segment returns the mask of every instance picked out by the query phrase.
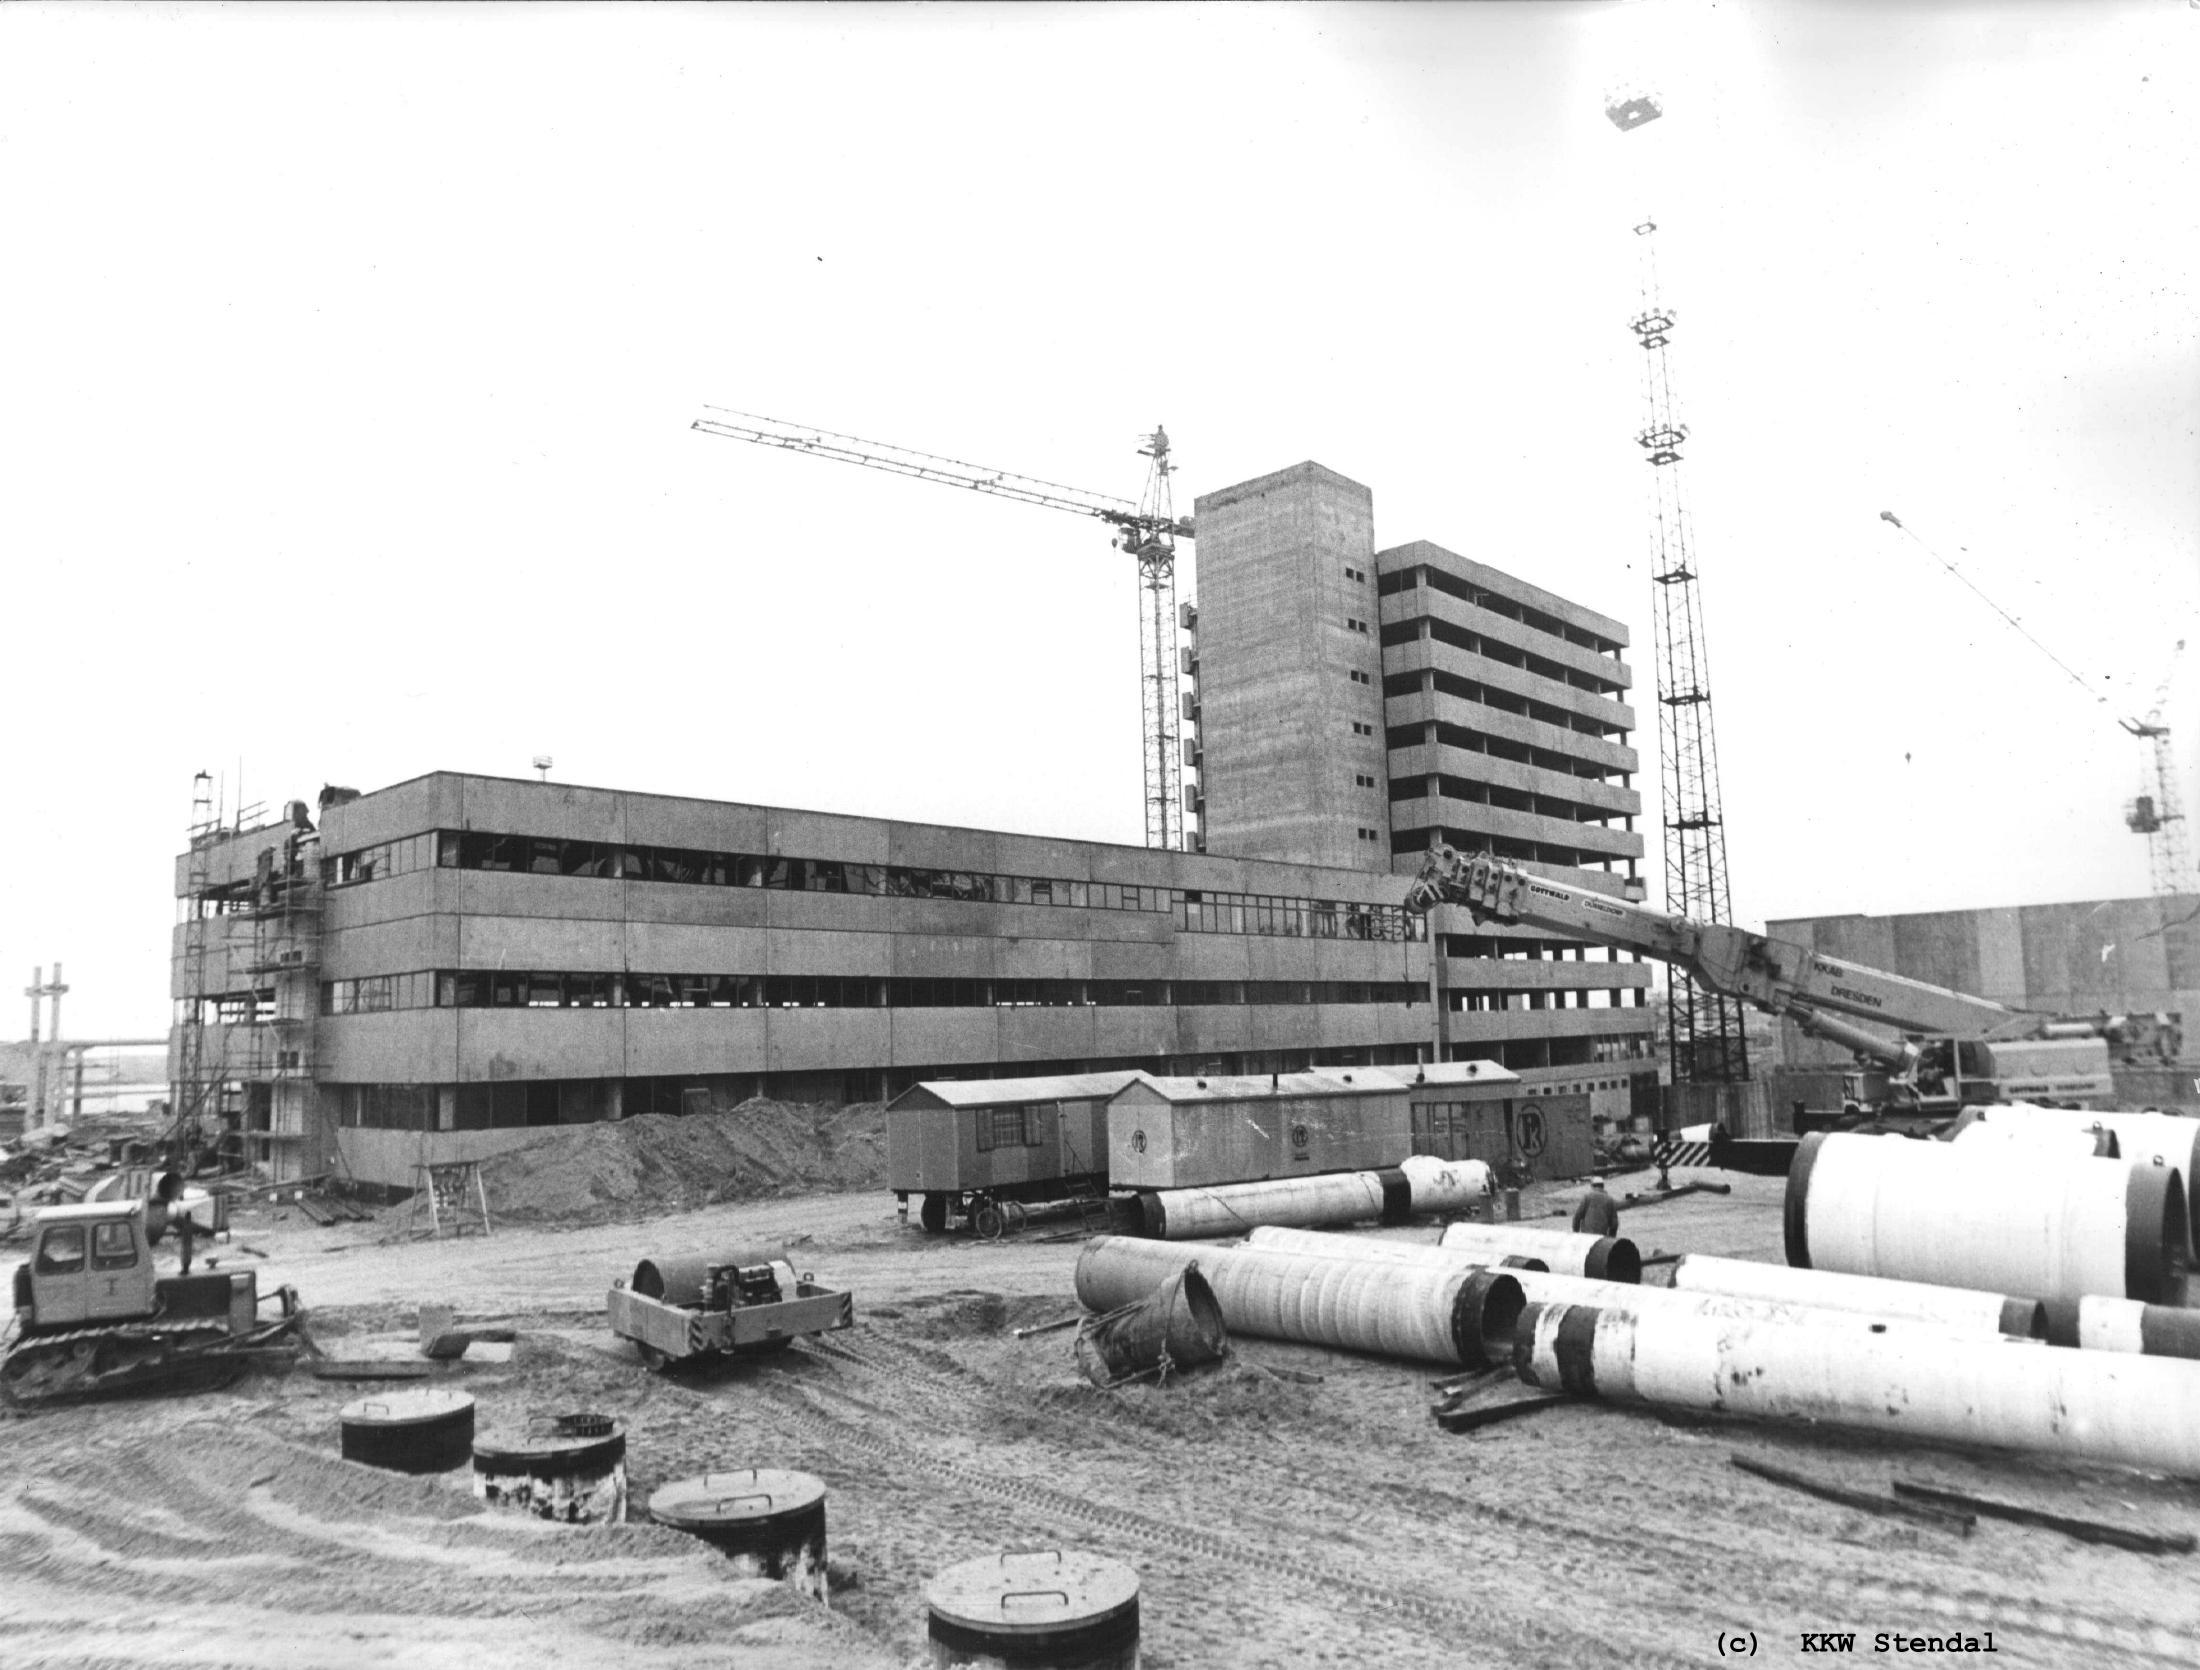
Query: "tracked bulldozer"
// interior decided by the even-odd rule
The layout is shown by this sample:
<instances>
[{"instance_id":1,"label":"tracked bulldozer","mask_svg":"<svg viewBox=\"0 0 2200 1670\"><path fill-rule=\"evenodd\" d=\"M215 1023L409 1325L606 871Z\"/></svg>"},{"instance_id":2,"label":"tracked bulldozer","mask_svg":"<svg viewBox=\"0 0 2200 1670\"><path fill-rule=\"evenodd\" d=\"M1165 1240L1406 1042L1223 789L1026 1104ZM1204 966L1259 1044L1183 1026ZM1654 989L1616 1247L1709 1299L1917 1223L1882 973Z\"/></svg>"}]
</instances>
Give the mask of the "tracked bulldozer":
<instances>
[{"instance_id":1,"label":"tracked bulldozer","mask_svg":"<svg viewBox=\"0 0 2200 1670\"><path fill-rule=\"evenodd\" d=\"M14 1318L0 1344L0 1396L19 1406L127 1391L173 1390L221 1382L235 1373L255 1350L274 1345L296 1329L303 1315L295 1290L284 1285L262 1295L252 1269L168 1276L156 1275L146 1201L129 1199L56 1207L40 1211L31 1228L31 1258L14 1271Z\"/></svg>"}]
</instances>

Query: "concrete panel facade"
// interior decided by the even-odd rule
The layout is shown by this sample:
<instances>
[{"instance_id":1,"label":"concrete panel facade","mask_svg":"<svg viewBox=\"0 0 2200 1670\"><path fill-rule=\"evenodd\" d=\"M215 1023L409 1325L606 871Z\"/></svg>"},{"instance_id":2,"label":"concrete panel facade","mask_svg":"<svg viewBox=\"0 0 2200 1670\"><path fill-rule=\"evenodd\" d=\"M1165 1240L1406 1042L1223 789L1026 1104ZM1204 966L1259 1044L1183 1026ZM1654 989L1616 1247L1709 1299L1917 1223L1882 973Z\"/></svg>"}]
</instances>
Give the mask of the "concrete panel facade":
<instances>
[{"instance_id":1,"label":"concrete panel facade","mask_svg":"<svg viewBox=\"0 0 2200 1670\"><path fill-rule=\"evenodd\" d=\"M1348 868L1387 869L1388 825L1380 734L1382 654L1373 624L1377 616L1371 492L1359 484L1309 461L1199 498L1195 505L1201 599L1197 643L1207 844L1215 852Z\"/></svg>"}]
</instances>

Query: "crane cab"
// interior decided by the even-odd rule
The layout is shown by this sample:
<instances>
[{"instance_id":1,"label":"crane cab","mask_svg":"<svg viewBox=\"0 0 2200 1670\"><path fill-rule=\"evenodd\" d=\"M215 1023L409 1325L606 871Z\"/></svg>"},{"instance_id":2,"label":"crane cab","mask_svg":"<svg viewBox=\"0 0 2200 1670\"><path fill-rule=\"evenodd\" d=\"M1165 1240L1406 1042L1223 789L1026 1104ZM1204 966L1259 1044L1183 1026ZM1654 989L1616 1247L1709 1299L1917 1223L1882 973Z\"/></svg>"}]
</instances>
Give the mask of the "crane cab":
<instances>
[{"instance_id":1,"label":"crane cab","mask_svg":"<svg viewBox=\"0 0 2200 1670\"><path fill-rule=\"evenodd\" d=\"M51 1208L40 1212L32 1227L29 1261L15 1271L14 1301L23 1328L44 1329L150 1316L158 1308L157 1285L143 1201L89 1203Z\"/></svg>"}]
</instances>

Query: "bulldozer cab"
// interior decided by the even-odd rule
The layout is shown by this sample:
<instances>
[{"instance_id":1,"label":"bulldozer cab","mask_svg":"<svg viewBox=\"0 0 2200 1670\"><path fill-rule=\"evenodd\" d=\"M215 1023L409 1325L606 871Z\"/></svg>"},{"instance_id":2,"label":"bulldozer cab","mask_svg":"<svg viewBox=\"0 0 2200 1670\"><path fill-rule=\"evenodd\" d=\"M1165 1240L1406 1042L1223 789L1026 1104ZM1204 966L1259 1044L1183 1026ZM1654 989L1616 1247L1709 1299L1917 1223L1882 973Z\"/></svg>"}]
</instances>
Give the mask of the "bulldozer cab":
<instances>
[{"instance_id":1,"label":"bulldozer cab","mask_svg":"<svg viewBox=\"0 0 2200 1670\"><path fill-rule=\"evenodd\" d=\"M30 1309L29 1322L39 1327L147 1316L155 1309L156 1280L142 1202L132 1201L51 1208L41 1212L33 1227L30 1260L18 1277L17 1303Z\"/></svg>"}]
</instances>

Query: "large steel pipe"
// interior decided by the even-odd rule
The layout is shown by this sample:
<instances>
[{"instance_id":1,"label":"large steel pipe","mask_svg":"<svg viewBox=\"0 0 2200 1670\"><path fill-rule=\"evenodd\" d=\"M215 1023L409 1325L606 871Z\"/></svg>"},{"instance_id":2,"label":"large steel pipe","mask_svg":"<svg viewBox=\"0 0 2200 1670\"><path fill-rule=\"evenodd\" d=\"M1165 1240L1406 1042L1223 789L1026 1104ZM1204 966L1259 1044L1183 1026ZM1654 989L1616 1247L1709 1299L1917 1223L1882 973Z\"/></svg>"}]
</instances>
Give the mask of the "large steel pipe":
<instances>
[{"instance_id":1,"label":"large steel pipe","mask_svg":"<svg viewBox=\"0 0 2200 1670\"><path fill-rule=\"evenodd\" d=\"M2121 1158L2116 1134L2097 1123L2081 1125L2058 1122L2033 1122L2023 1118L1983 1114L1954 1133L1953 1140L1960 1144L2028 1150L2043 1164L2062 1157Z\"/></svg>"},{"instance_id":2,"label":"large steel pipe","mask_svg":"<svg viewBox=\"0 0 2200 1670\"><path fill-rule=\"evenodd\" d=\"M1671 1284L1677 1290L1791 1303L1919 1323L1969 1334L2003 1333L2016 1338L2046 1338L2047 1322L2040 1300L1973 1289L1842 1274L1689 1253L1676 1263Z\"/></svg>"},{"instance_id":3,"label":"large steel pipe","mask_svg":"<svg viewBox=\"0 0 2200 1670\"><path fill-rule=\"evenodd\" d=\"M2042 1167L2022 1153L1886 1136L1817 1132L1802 1138L1789 1174L1785 1210L1786 1251L1793 1266L2061 1299L2095 1294L2175 1304L2182 1296L2189 1243L2183 1178L2173 1165L2077 1158Z\"/></svg>"},{"instance_id":4,"label":"large steel pipe","mask_svg":"<svg viewBox=\"0 0 2200 1670\"><path fill-rule=\"evenodd\" d=\"M1490 1167L1480 1160L1447 1161L1428 1155L1414 1155L1403 1160L1397 1169L1405 1175L1409 1188L1411 1209L1414 1215L1466 1211L1488 1200L1494 1189L1494 1177Z\"/></svg>"},{"instance_id":5,"label":"large steel pipe","mask_svg":"<svg viewBox=\"0 0 2200 1670\"><path fill-rule=\"evenodd\" d=\"M2116 1135L2121 1157L2133 1163L2160 1161L2179 1169L2187 1185L2187 1229L2200 1233L2200 1118L2164 1113L2159 1111L2113 1112L2052 1108L2028 1104L2010 1104L1993 1108L1990 1117L1996 1121L2018 1117L2047 1124L2099 1125Z\"/></svg>"},{"instance_id":6,"label":"large steel pipe","mask_svg":"<svg viewBox=\"0 0 2200 1670\"><path fill-rule=\"evenodd\" d=\"M2090 1296L2078 1299L2049 1301L2045 1306L2046 1337L2050 1344L2148 1355L2200 1359L2200 1312L2121 1299Z\"/></svg>"},{"instance_id":7,"label":"large steel pipe","mask_svg":"<svg viewBox=\"0 0 2200 1670\"><path fill-rule=\"evenodd\" d=\"M1543 1259L1552 1273L1629 1283L1640 1282L1641 1264L1639 1251L1632 1241L1622 1237L1602 1237L1512 1225L1456 1223L1446 1227L1439 1242L1443 1247L1473 1253L1493 1264L1510 1255Z\"/></svg>"},{"instance_id":8,"label":"large steel pipe","mask_svg":"<svg viewBox=\"0 0 2200 1670\"><path fill-rule=\"evenodd\" d=\"M1214 1294L1229 1332L1451 1365L1482 1367L1505 1361L1525 1296L1511 1272L1407 1267L1286 1253L1257 1247L1189 1248L1125 1237L1097 1237L1087 1244L1075 1268L1076 1295L1089 1311L1106 1312L1144 1298L1195 1261Z\"/></svg>"},{"instance_id":9,"label":"large steel pipe","mask_svg":"<svg viewBox=\"0 0 2200 1670\"><path fill-rule=\"evenodd\" d=\"M1512 1360L1522 1379L1535 1386L1621 1402L1895 1433L1923 1440L2027 1450L2200 1478L2200 1366L2170 1358L2041 1349L2022 1341L1960 1339L1924 1329L1890 1328L1885 1333L1798 1328L1661 1312L1630 1315L1590 1307L1534 1306L1522 1317Z\"/></svg>"},{"instance_id":10,"label":"large steel pipe","mask_svg":"<svg viewBox=\"0 0 2200 1670\"><path fill-rule=\"evenodd\" d=\"M1172 1241L1241 1235L1260 1224L1319 1225L1376 1219L1402 1223L1412 1212L1411 1185L1400 1170L1328 1174L1199 1188L1141 1192L1138 1197L1143 1232L1152 1238Z\"/></svg>"},{"instance_id":11,"label":"large steel pipe","mask_svg":"<svg viewBox=\"0 0 2200 1670\"><path fill-rule=\"evenodd\" d=\"M1995 1335L2012 1319L1992 1303L1996 1296L1941 1289L1920 1289L1927 1293L1950 1293L1966 1303L1944 1315L1905 1309L1897 1303L1882 1309L1819 1305L1794 1294L1742 1295L1709 1290L1687 1291L1517 1269L1510 1269L1529 1304L1563 1303L1626 1311L1674 1311L1797 1325L1874 1326L1933 1326L1958 1334ZM1263 1227L1250 1233L1250 1245L1312 1256L1446 1268L1479 1267L1482 1261L1473 1253L1420 1243ZM2011 1301L2015 1332L2036 1337L2046 1328L2038 1301ZM1821 1277L1826 1282L1856 1281L1860 1286L1903 1291L1909 1284L1867 1281L1863 1278ZM1812 1273L1758 1265L1778 1275L1810 1277Z\"/></svg>"}]
</instances>

